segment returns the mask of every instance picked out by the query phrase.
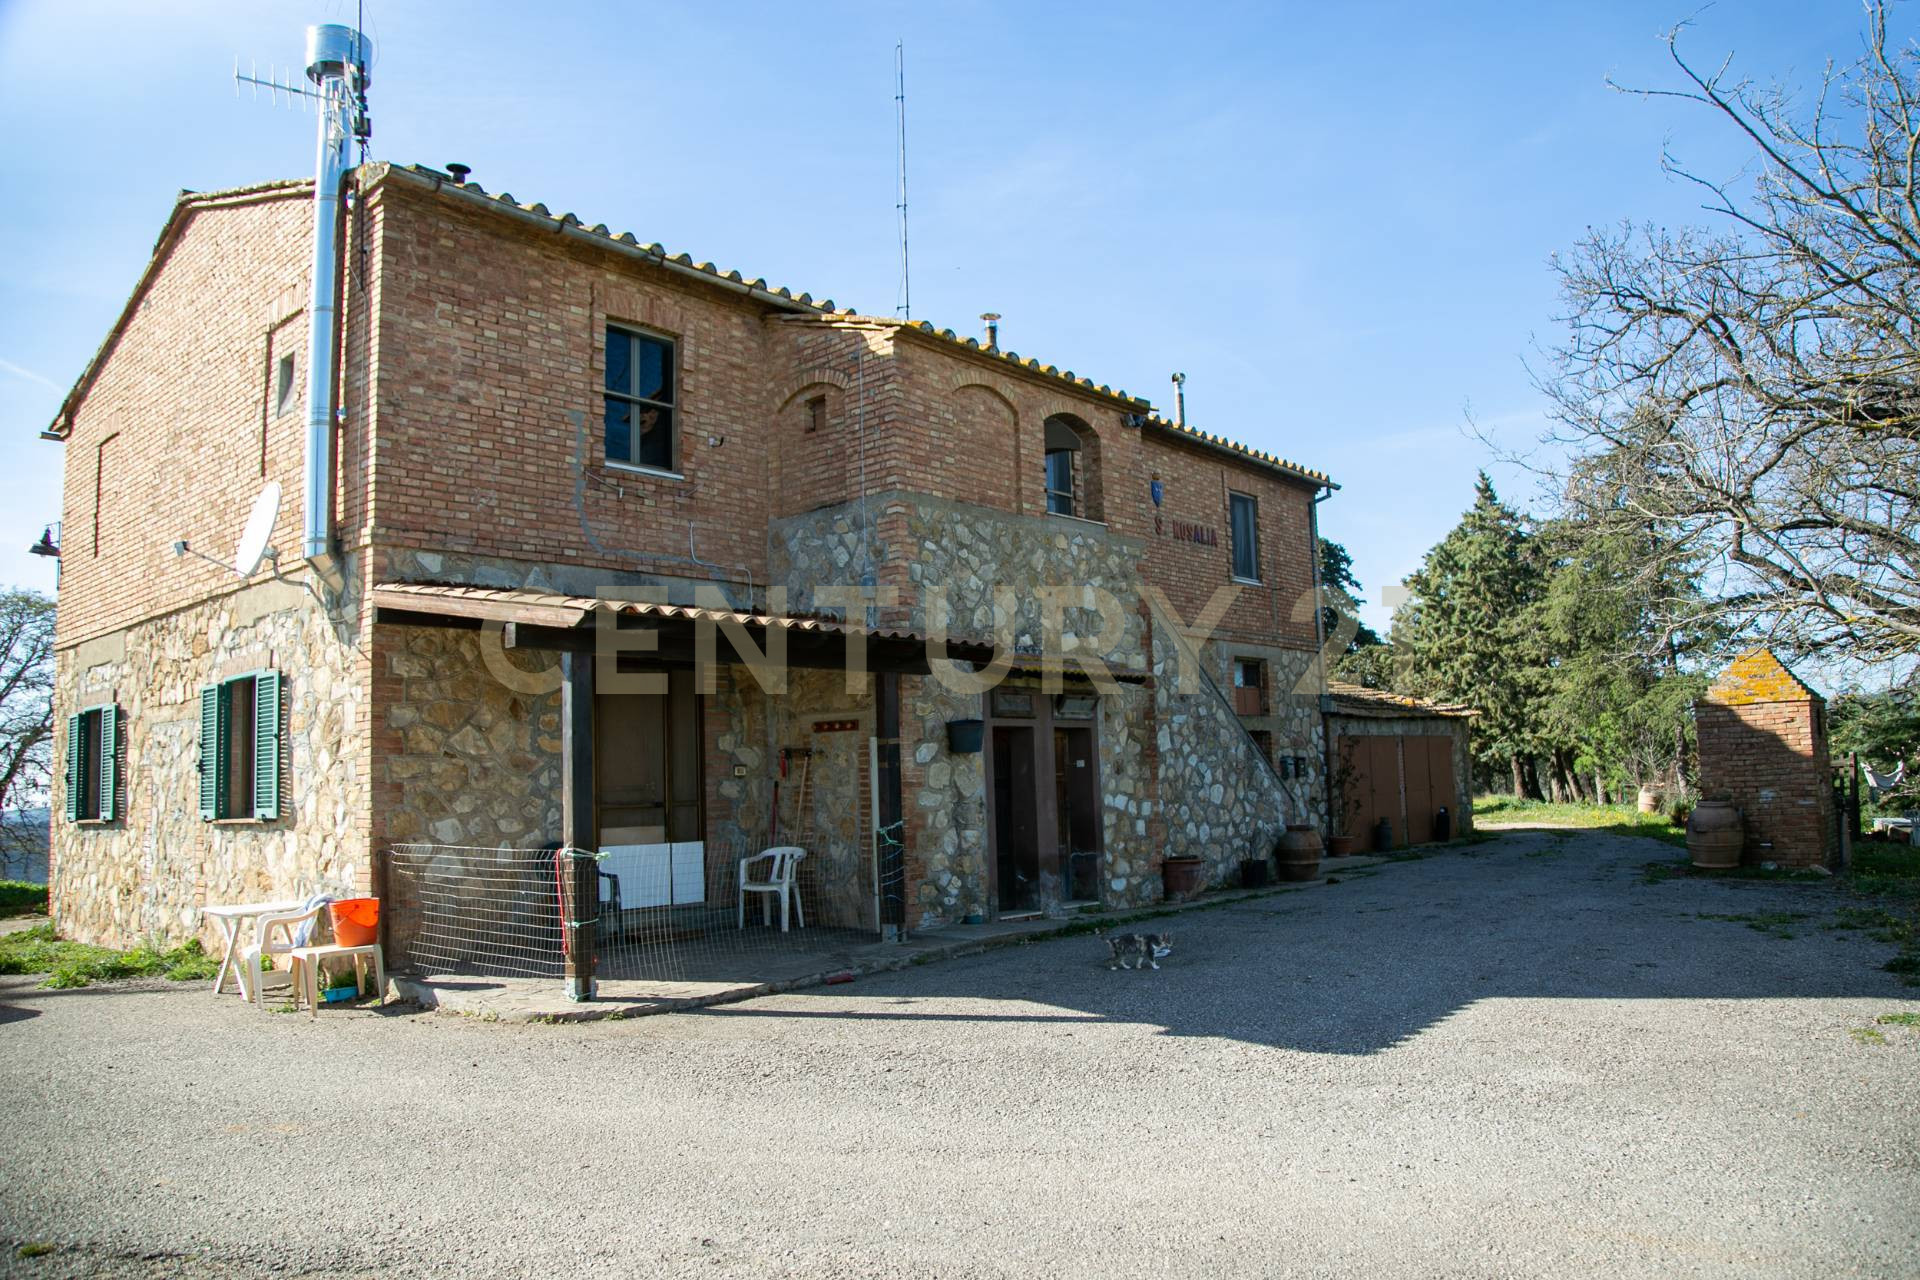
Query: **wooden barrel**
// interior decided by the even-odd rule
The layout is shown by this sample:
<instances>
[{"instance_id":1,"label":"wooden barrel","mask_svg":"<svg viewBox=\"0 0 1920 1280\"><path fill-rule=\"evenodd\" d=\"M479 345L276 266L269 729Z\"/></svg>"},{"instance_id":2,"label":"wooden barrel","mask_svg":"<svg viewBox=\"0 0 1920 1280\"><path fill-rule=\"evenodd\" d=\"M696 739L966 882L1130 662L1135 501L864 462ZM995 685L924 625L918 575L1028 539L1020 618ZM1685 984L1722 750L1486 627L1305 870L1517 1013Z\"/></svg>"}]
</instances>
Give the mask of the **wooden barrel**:
<instances>
[{"instance_id":1,"label":"wooden barrel","mask_svg":"<svg viewBox=\"0 0 1920 1280\"><path fill-rule=\"evenodd\" d=\"M1276 844L1275 854L1281 880L1297 882L1316 879L1319 874L1323 848L1321 838L1316 828L1306 824L1289 824L1285 833Z\"/></svg>"},{"instance_id":2,"label":"wooden barrel","mask_svg":"<svg viewBox=\"0 0 1920 1280\"><path fill-rule=\"evenodd\" d=\"M1705 869L1729 869L1739 865L1744 839L1743 821L1738 811L1728 799L1703 799L1694 806L1687 823L1687 845L1693 866Z\"/></svg>"}]
</instances>

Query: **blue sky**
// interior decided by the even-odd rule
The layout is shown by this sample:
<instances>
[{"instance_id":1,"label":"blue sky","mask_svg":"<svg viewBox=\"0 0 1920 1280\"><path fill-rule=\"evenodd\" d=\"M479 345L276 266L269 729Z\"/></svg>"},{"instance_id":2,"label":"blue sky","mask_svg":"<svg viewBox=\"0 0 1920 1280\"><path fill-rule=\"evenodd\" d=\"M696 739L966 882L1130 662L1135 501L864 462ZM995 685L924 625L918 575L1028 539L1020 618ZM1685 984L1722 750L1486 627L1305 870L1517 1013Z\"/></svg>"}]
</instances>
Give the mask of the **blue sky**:
<instances>
[{"instance_id":1,"label":"blue sky","mask_svg":"<svg viewBox=\"0 0 1920 1280\"><path fill-rule=\"evenodd\" d=\"M1546 261L1594 223L1701 221L1696 194L1660 172L1662 146L1717 176L1739 173L1748 154L1705 112L1614 93L1605 82L1671 86L1662 32L1693 12L1686 44L1702 62L1730 52L1749 74L1803 85L1860 48L1861 9L1851 1L1648 3L1236 5L433 3L369 0L376 159L470 165L483 185L876 314L898 305L892 46L906 42L914 317L970 332L980 311L1001 311L1003 345L1171 406L1170 372L1186 371L1190 422L1331 473L1345 487L1323 510L1323 531L1349 546L1380 626L1382 587L1409 572L1470 501L1474 471L1488 465L1508 496L1527 501L1532 483L1462 431L1468 413L1514 448L1539 435L1542 403L1523 362L1555 337L1556 289ZM23 550L58 513L61 448L37 438L119 311L180 188L213 189L311 172L312 118L234 95L233 59L297 70L306 22L353 19L347 0L110 3L105 0L0 0L0 347L0 581L53 589L51 564Z\"/></svg>"}]
</instances>

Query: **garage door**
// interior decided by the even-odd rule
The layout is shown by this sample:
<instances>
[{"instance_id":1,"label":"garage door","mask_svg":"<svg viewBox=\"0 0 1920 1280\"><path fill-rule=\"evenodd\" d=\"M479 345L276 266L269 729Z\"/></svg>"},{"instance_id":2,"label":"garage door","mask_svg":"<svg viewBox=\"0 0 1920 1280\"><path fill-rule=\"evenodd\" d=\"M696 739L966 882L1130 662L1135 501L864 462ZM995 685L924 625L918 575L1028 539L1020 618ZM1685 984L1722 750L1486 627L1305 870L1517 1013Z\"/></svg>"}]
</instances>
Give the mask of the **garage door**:
<instances>
[{"instance_id":1,"label":"garage door","mask_svg":"<svg viewBox=\"0 0 1920 1280\"><path fill-rule=\"evenodd\" d=\"M1375 826L1383 816L1392 824L1395 848L1432 840L1438 808L1454 806L1456 793L1451 738L1446 736L1398 735L1390 736L1343 736L1339 744L1348 805L1346 831L1369 843Z\"/></svg>"}]
</instances>

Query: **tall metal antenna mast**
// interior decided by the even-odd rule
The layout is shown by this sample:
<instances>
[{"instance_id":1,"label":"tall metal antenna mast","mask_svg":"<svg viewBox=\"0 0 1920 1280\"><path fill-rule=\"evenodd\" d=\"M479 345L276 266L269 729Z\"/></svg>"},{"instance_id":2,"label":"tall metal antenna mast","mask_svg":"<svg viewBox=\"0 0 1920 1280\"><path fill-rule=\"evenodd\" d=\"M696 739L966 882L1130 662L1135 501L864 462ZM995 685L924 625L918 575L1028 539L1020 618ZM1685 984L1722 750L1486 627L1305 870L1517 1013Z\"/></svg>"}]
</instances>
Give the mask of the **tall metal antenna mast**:
<instances>
[{"instance_id":1,"label":"tall metal antenna mast","mask_svg":"<svg viewBox=\"0 0 1920 1280\"><path fill-rule=\"evenodd\" d=\"M911 319L908 219L906 118L904 86L904 40L896 44L896 96L898 127L898 210L900 253L900 311L904 319Z\"/></svg>"}]
</instances>

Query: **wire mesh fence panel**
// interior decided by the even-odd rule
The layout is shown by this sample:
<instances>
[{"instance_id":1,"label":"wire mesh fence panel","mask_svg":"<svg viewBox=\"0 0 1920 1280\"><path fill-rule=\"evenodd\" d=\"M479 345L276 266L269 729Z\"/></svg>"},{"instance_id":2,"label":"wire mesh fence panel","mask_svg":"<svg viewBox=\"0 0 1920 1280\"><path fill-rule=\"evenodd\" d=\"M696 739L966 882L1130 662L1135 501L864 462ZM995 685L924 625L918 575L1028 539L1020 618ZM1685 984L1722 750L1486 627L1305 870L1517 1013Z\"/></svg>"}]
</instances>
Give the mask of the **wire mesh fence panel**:
<instances>
[{"instance_id":1,"label":"wire mesh fence panel","mask_svg":"<svg viewBox=\"0 0 1920 1280\"><path fill-rule=\"evenodd\" d=\"M559 875L568 869L554 848L524 849L463 847L431 844L400 844L386 851L386 926L389 967L420 973L560 979L565 966Z\"/></svg>"},{"instance_id":2,"label":"wire mesh fence panel","mask_svg":"<svg viewBox=\"0 0 1920 1280\"><path fill-rule=\"evenodd\" d=\"M596 861L601 888L595 943L597 975L602 979L652 979L691 982L733 982L770 979L806 970L850 949L872 944L879 939L871 858L816 834L812 847L782 844L769 850L737 841L601 851Z\"/></svg>"}]
</instances>

